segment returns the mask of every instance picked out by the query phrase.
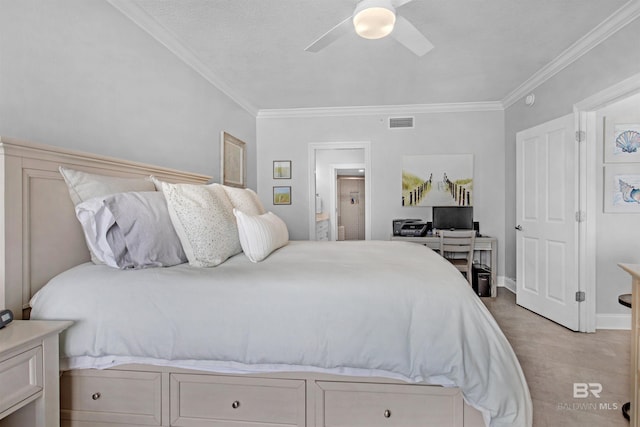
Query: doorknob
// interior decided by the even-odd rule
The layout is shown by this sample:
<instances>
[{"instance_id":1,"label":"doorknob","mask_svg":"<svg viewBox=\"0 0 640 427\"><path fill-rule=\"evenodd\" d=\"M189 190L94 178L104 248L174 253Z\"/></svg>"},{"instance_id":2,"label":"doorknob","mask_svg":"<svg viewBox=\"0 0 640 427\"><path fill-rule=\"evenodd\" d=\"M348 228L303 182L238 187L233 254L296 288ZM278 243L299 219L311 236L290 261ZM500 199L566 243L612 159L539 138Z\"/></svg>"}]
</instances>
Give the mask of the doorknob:
<instances>
[{"instance_id":1,"label":"doorknob","mask_svg":"<svg viewBox=\"0 0 640 427\"><path fill-rule=\"evenodd\" d=\"M523 230L521 226L522 225L519 225L515 226L515 229L519 231L522 231Z\"/></svg>"}]
</instances>

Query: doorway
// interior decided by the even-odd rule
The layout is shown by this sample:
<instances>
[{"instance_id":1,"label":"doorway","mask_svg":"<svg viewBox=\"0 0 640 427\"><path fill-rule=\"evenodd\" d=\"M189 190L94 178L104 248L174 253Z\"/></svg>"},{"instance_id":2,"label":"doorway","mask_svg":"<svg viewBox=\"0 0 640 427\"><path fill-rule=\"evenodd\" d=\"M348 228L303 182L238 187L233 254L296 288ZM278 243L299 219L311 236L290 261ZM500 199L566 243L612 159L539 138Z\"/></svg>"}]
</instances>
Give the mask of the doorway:
<instances>
[{"instance_id":1,"label":"doorway","mask_svg":"<svg viewBox=\"0 0 640 427\"><path fill-rule=\"evenodd\" d=\"M309 240L338 240L339 234L337 193L337 177L340 171L357 169L362 176L364 187L359 199L360 205L363 210L364 240L371 240L371 177L370 142L340 142L336 143L310 143L308 151L309 173Z\"/></svg>"},{"instance_id":2,"label":"doorway","mask_svg":"<svg viewBox=\"0 0 640 427\"><path fill-rule=\"evenodd\" d=\"M337 219L336 223L337 231L336 235L338 241L347 240L365 240L365 224L366 216L364 207L366 202L365 197L365 182L364 169L341 169L337 171L336 182L337 206Z\"/></svg>"}]
</instances>

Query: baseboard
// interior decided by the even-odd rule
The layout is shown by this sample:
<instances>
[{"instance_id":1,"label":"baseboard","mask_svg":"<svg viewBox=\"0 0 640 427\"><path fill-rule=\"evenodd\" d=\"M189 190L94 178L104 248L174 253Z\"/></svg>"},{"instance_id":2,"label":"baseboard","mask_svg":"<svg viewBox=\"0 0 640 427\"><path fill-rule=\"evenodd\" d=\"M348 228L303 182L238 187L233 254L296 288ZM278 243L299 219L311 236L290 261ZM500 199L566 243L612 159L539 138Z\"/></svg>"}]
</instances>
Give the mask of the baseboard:
<instances>
[{"instance_id":1,"label":"baseboard","mask_svg":"<svg viewBox=\"0 0 640 427\"><path fill-rule=\"evenodd\" d=\"M631 330L631 314L596 314L596 329L609 330ZM516 294L516 280L503 276L498 276L497 281L497 286L506 288L513 293Z\"/></svg>"},{"instance_id":2,"label":"baseboard","mask_svg":"<svg viewBox=\"0 0 640 427\"><path fill-rule=\"evenodd\" d=\"M631 330L631 314L596 314L596 329Z\"/></svg>"},{"instance_id":3,"label":"baseboard","mask_svg":"<svg viewBox=\"0 0 640 427\"><path fill-rule=\"evenodd\" d=\"M503 287L515 294L516 292L516 284L515 280L512 279L505 276L498 276L497 279L497 286L499 287Z\"/></svg>"}]
</instances>

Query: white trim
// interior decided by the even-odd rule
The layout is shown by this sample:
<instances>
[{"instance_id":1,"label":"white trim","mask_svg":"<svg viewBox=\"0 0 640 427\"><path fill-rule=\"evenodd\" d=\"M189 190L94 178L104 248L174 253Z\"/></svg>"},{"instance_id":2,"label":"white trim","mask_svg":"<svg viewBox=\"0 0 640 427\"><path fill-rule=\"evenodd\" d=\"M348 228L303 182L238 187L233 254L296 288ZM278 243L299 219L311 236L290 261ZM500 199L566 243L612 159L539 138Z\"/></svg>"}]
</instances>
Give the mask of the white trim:
<instances>
[{"instance_id":1,"label":"white trim","mask_svg":"<svg viewBox=\"0 0 640 427\"><path fill-rule=\"evenodd\" d=\"M315 174L316 170L315 159L317 150L346 149L363 149L364 153L365 177L365 240L371 240L371 221L372 203L371 199L372 177L373 173L371 165L371 144L368 140L363 142L339 142L309 143L308 148L308 179L309 187L308 191L309 197L308 204L309 236L309 240L316 240L315 221L315 197L316 183Z\"/></svg>"},{"instance_id":2,"label":"white trim","mask_svg":"<svg viewBox=\"0 0 640 427\"><path fill-rule=\"evenodd\" d=\"M443 103L441 104L418 104L396 105L366 106L344 107L308 108L276 109L263 109L258 112L257 119L264 119L334 117L378 115L419 114L448 113L451 112L471 112L494 111L503 111L504 109L502 102L496 101L494 102Z\"/></svg>"},{"instance_id":3,"label":"white trim","mask_svg":"<svg viewBox=\"0 0 640 427\"><path fill-rule=\"evenodd\" d=\"M189 48L184 44L169 30L158 22L139 6L135 2L127 0L105 0L110 4L164 46L186 64L198 73L206 80L245 110L253 116L256 117L258 113L258 109L248 101L241 96L215 75L211 69Z\"/></svg>"},{"instance_id":4,"label":"white trim","mask_svg":"<svg viewBox=\"0 0 640 427\"><path fill-rule=\"evenodd\" d=\"M598 314L597 316L596 329L623 330L630 330L632 321L631 318L631 314Z\"/></svg>"},{"instance_id":5,"label":"white trim","mask_svg":"<svg viewBox=\"0 0 640 427\"><path fill-rule=\"evenodd\" d=\"M497 286L506 288L514 294L516 294L517 285L515 280L507 277L505 276L498 276L497 279Z\"/></svg>"},{"instance_id":6,"label":"white trim","mask_svg":"<svg viewBox=\"0 0 640 427\"><path fill-rule=\"evenodd\" d=\"M640 2L636 0L631 0L624 5L588 33L573 44L553 60L535 73L518 87L502 99L502 103L505 109L509 107L526 95L587 53L592 49L607 39L612 35L640 16Z\"/></svg>"},{"instance_id":7,"label":"white trim","mask_svg":"<svg viewBox=\"0 0 640 427\"><path fill-rule=\"evenodd\" d=\"M592 95L574 105L574 111L582 111L598 109L640 92L640 73L638 73L618 83Z\"/></svg>"}]
</instances>

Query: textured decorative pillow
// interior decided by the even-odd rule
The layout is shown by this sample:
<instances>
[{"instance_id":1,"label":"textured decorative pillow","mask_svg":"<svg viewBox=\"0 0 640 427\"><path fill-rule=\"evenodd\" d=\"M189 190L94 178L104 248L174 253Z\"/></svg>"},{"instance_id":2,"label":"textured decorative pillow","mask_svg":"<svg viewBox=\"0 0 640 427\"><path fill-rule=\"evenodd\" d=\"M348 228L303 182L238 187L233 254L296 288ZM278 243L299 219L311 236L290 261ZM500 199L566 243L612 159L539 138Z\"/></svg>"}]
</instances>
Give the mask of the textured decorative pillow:
<instances>
[{"instance_id":1,"label":"textured decorative pillow","mask_svg":"<svg viewBox=\"0 0 640 427\"><path fill-rule=\"evenodd\" d=\"M72 200L75 205L95 197L104 196L117 193L135 191L155 191L155 187L149 178L121 178L88 173L71 169L65 168L61 166L59 170L67 185Z\"/></svg>"},{"instance_id":2,"label":"textured decorative pillow","mask_svg":"<svg viewBox=\"0 0 640 427\"><path fill-rule=\"evenodd\" d=\"M162 182L162 189L167 201L170 217L190 264L199 267L210 267L218 265L225 261L229 257L241 252L237 226L233 214L233 207L224 190L218 185L171 184Z\"/></svg>"},{"instance_id":3,"label":"textured decorative pillow","mask_svg":"<svg viewBox=\"0 0 640 427\"><path fill-rule=\"evenodd\" d=\"M248 215L260 215L266 212L256 193L250 189L238 188L222 185L220 186L223 187L234 208L239 210ZM219 185L221 184L211 184L214 185Z\"/></svg>"},{"instance_id":4,"label":"textured decorative pillow","mask_svg":"<svg viewBox=\"0 0 640 427\"><path fill-rule=\"evenodd\" d=\"M178 237L172 225L164 195L160 192L136 192L120 193L109 196L104 199L104 205L111 213L115 220L114 224L107 233L107 241L113 253L116 265L121 269L128 268L166 267L188 262Z\"/></svg>"},{"instance_id":5,"label":"textured decorative pillow","mask_svg":"<svg viewBox=\"0 0 640 427\"><path fill-rule=\"evenodd\" d=\"M235 208L233 212L237 219L240 242L245 255L253 262L258 262L263 260L277 249L287 244L289 240L288 230L286 224L277 216L271 212L256 216L250 216Z\"/></svg>"}]
</instances>

